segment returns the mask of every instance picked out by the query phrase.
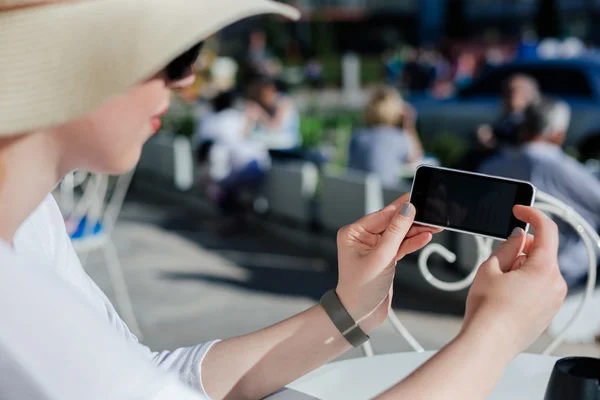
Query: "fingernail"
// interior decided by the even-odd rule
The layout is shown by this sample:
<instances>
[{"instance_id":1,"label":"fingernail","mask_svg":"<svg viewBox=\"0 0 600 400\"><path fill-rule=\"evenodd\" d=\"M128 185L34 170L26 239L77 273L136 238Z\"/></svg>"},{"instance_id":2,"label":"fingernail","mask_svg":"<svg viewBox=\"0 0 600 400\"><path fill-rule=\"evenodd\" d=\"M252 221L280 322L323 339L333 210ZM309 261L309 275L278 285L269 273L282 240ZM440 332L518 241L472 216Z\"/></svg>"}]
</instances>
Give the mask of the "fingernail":
<instances>
[{"instance_id":1,"label":"fingernail","mask_svg":"<svg viewBox=\"0 0 600 400\"><path fill-rule=\"evenodd\" d=\"M523 229L518 227L515 227L512 232L510 236L511 237L518 237L522 235L522 233L524 233Z\"/></svg>"},{"instance_id":2,"label":"fingernail","mask_svg":"<svg viewBox=\"0 0 600 400\"><path fill-rule=\"evenodd\" d=\"M413 206L411 203L404 203L401 208L399 212L401 216L405 217L409 217L412 215L414 207Z\"/></svg>"}]
</instances>

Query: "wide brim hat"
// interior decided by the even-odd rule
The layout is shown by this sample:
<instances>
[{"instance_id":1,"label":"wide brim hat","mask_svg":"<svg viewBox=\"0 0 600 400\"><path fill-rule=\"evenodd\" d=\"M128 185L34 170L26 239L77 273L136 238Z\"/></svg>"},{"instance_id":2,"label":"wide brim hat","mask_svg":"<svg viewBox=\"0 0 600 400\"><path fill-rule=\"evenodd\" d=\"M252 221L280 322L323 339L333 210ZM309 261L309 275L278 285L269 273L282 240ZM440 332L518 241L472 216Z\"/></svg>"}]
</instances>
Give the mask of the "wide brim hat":
<instances>
[{"instance_id":1,"label":"wide brim hat","mask_svg":"<svg viewBox=\"0 0 600 400\"><path fill-rule=\"evenodd\" d=\"M90 0L68 1L26 0L0 0L0 136L51 127L80 117L139 82L152 76L168 65L174 58L229 24L251 16L272 13L292 19L299 19L299 11L287 5L270 0Z\"/></svg>"}]
</instances>

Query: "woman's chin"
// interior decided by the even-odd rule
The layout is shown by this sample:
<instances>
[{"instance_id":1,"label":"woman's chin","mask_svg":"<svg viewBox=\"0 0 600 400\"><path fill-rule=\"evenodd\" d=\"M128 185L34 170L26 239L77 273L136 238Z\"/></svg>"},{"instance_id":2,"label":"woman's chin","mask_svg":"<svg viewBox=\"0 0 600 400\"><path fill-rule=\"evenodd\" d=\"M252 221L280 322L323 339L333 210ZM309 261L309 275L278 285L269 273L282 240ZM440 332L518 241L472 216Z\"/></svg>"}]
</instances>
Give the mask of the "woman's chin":
<instances>
[{"instance_id":1,"label":"woman's chin","mask_svg":"<svg viewBox=\"0 0 600 400\"><path fill-rule=\"evenodd\" d=\"M105 168L101 168L99 172L102 173L112 175L121 175L129 172L133 170L137 165L140 159L141 155L141 148L139 149L112 161L112 162L106 165L105 164Z\"/></svg>"}]
</instances>

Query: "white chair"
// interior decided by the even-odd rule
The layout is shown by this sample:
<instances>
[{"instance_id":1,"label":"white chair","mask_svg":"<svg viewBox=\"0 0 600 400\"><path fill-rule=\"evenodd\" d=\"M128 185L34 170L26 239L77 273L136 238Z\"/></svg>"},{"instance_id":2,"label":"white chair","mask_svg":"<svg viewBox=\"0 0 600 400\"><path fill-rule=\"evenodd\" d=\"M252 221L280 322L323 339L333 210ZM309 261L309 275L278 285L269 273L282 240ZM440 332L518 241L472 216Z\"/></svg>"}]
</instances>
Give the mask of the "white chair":
<instances>
[{"instance_id":1,"label":"white chair","mask_svg":"<svg viewBox=\"0 0 600 400\"><path fill-rule=\"evenodd\" d=\"M322 177L321 184L320 205L320 218L325 229L332 231L337 231L342 227L359 219L366 215L379 210L384 207L382 187L379 179L374 174L364 174L352 171L351 172L337 173L333 171L326 171Z\"/></svg>"},{"instance_id":2,"label":"white chair","mask_svg":"<svg viewBox=\"0 0 600 400\"><path fill-rule=\"evenodd\" d=\"M192 146L189 138L178 136L172 136L165 134L160 134L150 139L144 146L137 170L144 173L148 173L169 182L177 189L183 191L189 190L193 187L194 181L194 159Z\"/></svg>"},{"instance_id":3,"label":"white chair","mask_svg":"<svg viewBox=\"0 0 600 400\"><path fill-rule=\"evenodd\" d=\"M312 163L297 163L278 165L274 164L269 172L265 183L263 192L268 204L269 212L275 215L298 223L303 226L308 225L311 221L312 216L310 210L311 202L315 196L319 179L317 167Z\"/></svg>"},{"instance_id":4,"label":"white chair","mask_svg":"<svg viewBox=\"0 0 600 400\"><path fill-rule=\"evenodd\" d=\"M70 174L60 183L58 200L64 215L72 242L83 264L91 252L101 250L103 255L106 267L114 290L117 307L121 315L133 333L141 339L142 334L134 312L119 258L111 236L123 203L133 175L133 171L124 175L113 177L103 175L79 173ZM80 186L81 190L78 197L76 192Z\"/></svg>"},{"instance_id":5,"label":"white chair","mask_svg":"<svg viewBox=\"0 0 600 400\"><path fill-rule=\"evenodd\" d=\"M550 329L550 334L554 333L554 340L544 349L543 354L549 355L554 352L563 341L565 337L580 318L588 305L594 292L596 280L596 257L600 249L600 237L592 227L578 214L572 208L544 192L537 191L535 207L547 213L561 218L574 228L584 242L588 252L589 270L586 288L579 304L568 321L555 330ZM443 291L458 291L468 288L472 283L478 268L491 255L493 241L485 238L476 237L476 261L472 272L464 279L458 282L444 282L435 277L430 271L427 262L430 255L436 253L450 262L456 262L456 255L438 243L431 244L422 250L419 257L419 267L422 274L429 283L436 288ZM394 313L390 311L389 318L399 334L403 336L415 351L420 352L424 351L423 347L417 341L400 322Z\"/></svg>"}]
</instances>

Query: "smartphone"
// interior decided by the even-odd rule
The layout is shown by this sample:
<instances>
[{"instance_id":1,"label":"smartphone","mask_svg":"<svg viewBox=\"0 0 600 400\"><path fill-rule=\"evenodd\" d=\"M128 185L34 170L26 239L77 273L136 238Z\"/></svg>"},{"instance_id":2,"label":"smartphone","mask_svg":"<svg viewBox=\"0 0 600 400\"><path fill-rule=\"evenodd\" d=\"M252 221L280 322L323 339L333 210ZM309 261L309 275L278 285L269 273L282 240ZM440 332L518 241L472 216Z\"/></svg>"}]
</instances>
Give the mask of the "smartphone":
<instances>
[{"instance_id":1,"label":"smartphone","mask_svg":"<svg viewBox=\"0 0 600 400\"><path fill-rule=\"evenodd\" d=\"M515 218L512 211L514 205L521 205L532 206L535 200L536 188L528 182L444 168L423 165L418 167L413 182L410 200L416 209L415 222L422 225L438 227L448 230L482 236L505 241L510 235L514 228L519 227L527 232L529 228L527 224Z\"/></svg>"}]
</instances>

